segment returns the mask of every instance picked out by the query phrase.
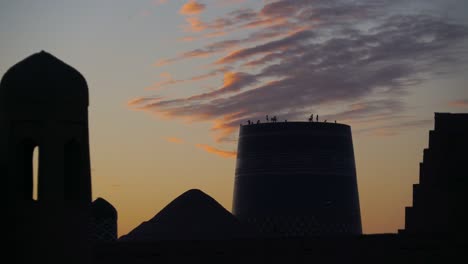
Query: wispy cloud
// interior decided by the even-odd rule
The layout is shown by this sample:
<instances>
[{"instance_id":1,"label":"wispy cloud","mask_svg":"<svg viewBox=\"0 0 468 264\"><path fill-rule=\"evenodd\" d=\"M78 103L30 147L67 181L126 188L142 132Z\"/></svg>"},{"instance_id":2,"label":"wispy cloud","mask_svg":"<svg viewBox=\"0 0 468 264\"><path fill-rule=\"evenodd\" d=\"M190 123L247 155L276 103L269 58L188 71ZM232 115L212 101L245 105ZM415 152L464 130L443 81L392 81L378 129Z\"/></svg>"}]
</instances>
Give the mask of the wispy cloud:
<instances>
[{"instance_id":1,"label":"wispy cloud","mask_svg":"<svg viewBox=\"0 0 468 264\"><path fill-rule=\"evenodd\" d=\"M155 96L153 97L139 97L132 99L127 102L127 106L132 107L132 108L135 107L142 105L149 104L153 103L151 102L159 101L163 98L161 97Z\"/></svg>"},{"instance_id":2,"label":"wispy cloud","mask_svg":"<svg viewBox=\"0 0 468 264\"><path fill-rule=\"evenodd\" d=\"M305 28L301 26L290 25L286 26L282 26L276 27L274 26L260 32L254 32L244 38L238 39L230 39L211 43L202 48L194 49L183 53L175 57L166 59L159 60L156 64L156 66L161 66L187 59L201 57L211 56L221 52L224 52L243 45L264 41L270 39L298 34ZM243 53L253 52L246 49L238 52L245 52ZM192 31L197 31L196 26L191 26ZM229 58L226 58L222 63L228 62ZM245 56L248 54L241 54L238 56ZM201 30L205 26L200 26ZM194 19L198 21L198 18ZM261 47L256 48L260 49ZM268 51L265 51L266 54Z\"/></svg>"},{"instance_id":3,"label":"wispy cloud","mask_svg":"<svg viewBox=\"0 0 468 264\"><path fill-rule=\"evenodd\" d=\"M167 142L179 144L184 143L184 140L180 138L174 137L166 137L165 139Z\"/></svg>"},{"instance_id":4,"label":"wispy cloud","mask_svg":"<svg viewBox=\"0 0 468 264\"><path fill-rule=\"evenodd\" d=\"M208 145L202 144L196 144L197 147L209 153L211 153L217 155L221 157L228 158L234 158L237 156L237 152L231 151L226 151L215 148Z\"/></svg>"},{"instance_id":5,"label":"wispy cloud","mask_svg":"<svg viewBox=\"0 0 468 264\"><path fill-rule=\"evenodd\" d=\"M468 99L460 99L462 100L457 100L449 102L449 106L453 107L462 108L468 108Z\"/></svg>"},{"instance_id":6,"label":"wispy cloud","mask_svg":"<svg viewBox=\"0 0 468 264\"><path fill-rule=\"evenodd\" d=\"M216 69L215 69L203 74L190 77L191 78L183 79L173 79L172 76L168 76L164 77L165 80L156 83L147 89L148 90L158 90L168 86L179 84L186 83L194 82L204 80L212 77L218 75L222 74L229 71L231 67L221 67Z\"/></svg>"},{"instance_id":7,"label":"wispy cloud","mask_svg":"<svg viewBox=\"0 0 468 264\"><path fill-rule=\"evenodd\" d=\"M356 131L356 134L360 134L363 133L369 135L381 137L394 136L399 134L403 131L410 129L421 128L426 128L433 124L433 119L422 119L420 120L411 120L392 122L389 124L363 129Z\"/></svg>"},{"instance_id":8,"label":"wispy cloud","mask_svg":"<svg viewBox=\"0 0 468 264\"><path fill-rule=\"evenodd\" d=\"M206 93L199 94L188 98L188 100L198 101L200 100L204 100L217 97L226 94L231 94L240 91L240 90L253 84L257 83L257 79L252 75L247 73L239 72L224 72L224 78L222 87L214 91Z\"/></svg>"},{"instance_id":9,"label":"wispy cloud","mask_svg":"<svg viewBox=\"0 0 468 264\"><path fill-rule=\"evenodd\" d=\"M220 64L231 63L239 60L244 59L251 57L255 55L259 55L276 51L284 50L288 49L288 47L297 45L301 40L310 40L315 34L311 31L301 31L282 39L274 41L269 42L258 46L253 47L235 51L217 61L216 64Z\"/></svg>"},{"instance_id":10,"label":"wispy cloud","mask_svg":"<svg viewBox=\"0 0 468 264\"><path fill-rule=\"evenodd\" d=\"M247 27L250 24L256 21L261 20L258 13L250 9L238 9L215 19L211 21L205 22L201 20L198 16L193 16L193 14L186 19L187 25L184 27L186 31L193 32L200 32L206 30L210 32L204 36L216 36L224 34L227 32L230 32Z\"/></svg>"},{"instance_id":11,"label":"wispy cloud","mask_svg":"<svg viewBox=\"0 0 468 264\"><path fill-rule=\"evenodd\" d=\"M202 34L209 32L226 32L226 40L215 41L164 60L159 64L176 63L189 58L194 59L219 55L213 59L212 67L194 79L165 80L155 86L161 87L193 81L199 77L210 78L223 74L223 78L217 89L209 92L200 91L194 95L178 98L156 96L139 98L130 104L133 108L168 117L212 122L216 140L230 140L241 122L261 119L267 114L275 114L284 119L303 119L311 113L323 108L321 116L329 120L357 120L402 114L406 107L404 97L414 85L425 81L424 77L451 67L457 67L468 59L468 27L440 16L416 12L390 12L395 5L404 5L403 1L283 0L265 1L260 9L240 9L232 11L210 21L201 21L196 15L191 28ZM380 134L390 135L405 126L396 126L392 128L381 128ZM233 33L237 30L247 30L241 37ZM464 106L466 102L462 101L450 105Z\"/></svg>"},{"instance_id":12,"label":"wispy cloud","mask_svg":"<svg viewBox=\"0 0 468 264\"><path fill-rule=\"evenodd\" d=\"M196 16L192 16L186 18L187 25L184 27L186 31L191 32L199 32L205 30L207 27L207 25L197 17Z\"/></svg>"}]
</instances>

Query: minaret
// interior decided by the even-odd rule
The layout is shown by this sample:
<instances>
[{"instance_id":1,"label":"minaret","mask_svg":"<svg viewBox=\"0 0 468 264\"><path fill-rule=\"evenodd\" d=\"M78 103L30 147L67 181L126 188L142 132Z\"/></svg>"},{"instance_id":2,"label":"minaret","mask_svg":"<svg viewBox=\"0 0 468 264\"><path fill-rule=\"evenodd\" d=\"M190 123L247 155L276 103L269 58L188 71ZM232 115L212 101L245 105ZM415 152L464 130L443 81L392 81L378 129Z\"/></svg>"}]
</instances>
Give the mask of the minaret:
<instances>
[{"instance_id":1,"label":"minaret","mask_svg":"<svg viewBox=\"0 0 468 264\"><path fill-rule=\"evenodd\" d=\"M88 239L88 228L91 199L91 186L88 123L88 90L86 80L78 71L46 52L42 51L31 56L11 67L2 78L0 85L0 161L7 197L5 207L13 220L16 254L23 257L30 256L36 263L85 263L89 262ZM37 183L33 184L33 150L38 148L38 176ZM33 199L33 187L37 185L37 199Z\"/></svg>"},{"instance_id":2,"label":"minaret","mask_svg":"<svg viewBox=\"0 0 468 264\"><path fill-rule=\"evenodd\" d=\"M245 125L240 128L234 186L233 213L239 220L249 223L266 236L295 237L302 237L348 235L362 235L362 229L358 189L351 129L349 125L320 122L275 122L251 125Z\"/></svg>"}]
</instances>

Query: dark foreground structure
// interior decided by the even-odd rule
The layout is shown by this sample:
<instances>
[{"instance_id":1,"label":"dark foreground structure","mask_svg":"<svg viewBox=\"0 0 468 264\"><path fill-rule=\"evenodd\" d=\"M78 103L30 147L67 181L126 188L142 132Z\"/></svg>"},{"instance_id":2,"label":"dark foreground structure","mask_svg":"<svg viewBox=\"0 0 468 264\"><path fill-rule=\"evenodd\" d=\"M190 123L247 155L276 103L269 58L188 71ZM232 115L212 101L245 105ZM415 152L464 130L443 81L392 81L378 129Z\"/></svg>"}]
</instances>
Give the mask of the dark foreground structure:
<instances>
[{"instance_id":1,"label":"dark foreground structure","mask_svg":"<svg viewBox=\"0 0 468 264\"><path fill-rule=\"evenodd\" d=\"M7 199L2 201L2 208L6 217L9 235L7 241L13 243L15 250L6 252L14 255L14 263L86 263L90 260L89 227L91 196L91 182L88 131L88 88L85 79L79 72L50 54L45 52L36 53L13 66L5 73L0 84L0 164L4 189ZM38 147L38 173L37 182L33 184L33 150ZM33 187L37 185L37 200L33 196Z\"/></svg>"},{"instance_id":2,"label":"dark foreground structure","mask_svg":"<svg viewBox=\"0 0 468 264\"><path fill-rule=\"evenodd\" d=\"M465 263L466 257L466 247L463 240L452 240L441 237L407 236L390 234L384 235L369 235L327 238L301 238L226 240L214 241L210 240L176 241L164 241L148 243L138 243L122 242L96 245L94 253L94 264L120 264L137 263L141 264L162 263L216 263L281 264L287 263L296 264L306 263L331 264L356 263L382 263L395 264L418 263L424 264L431 263Z\"/></svg>"},{"instance_id":3,"label":"dark foreground structure","mask_svg":"<svg viewBox=\"0 0 468 264\"><path fill-rule=\"evenodd\" d=\"M117 211L114 206L104 199L99 197L92 203L91 207L92 213L91 230L92 240L96 242L112 242L117 240L117 225L118 215Z\"/></svg>"},{"instance_id":4,"label":"dark foreground structure","mask_svg":"<svg viewBox=\"0 0 468 264\"><path fill-rule=\"evenodd\" d=\"M357 235L362 233L358 192L351 130L348 125L322 122L280 122L240 126L233 203L233 214L241 220L254 226L263 233L273 236L292 237L334 235Z\"/></svg>"},{"instance_id":5,"label":"dark foreground structure","mask_svg":"<svg viewBox=\"0 0 468 264\"><path fill-rule=\"evenodd\" d=\"M29 57L10 68L0 82L0 165L6 197L2 202L6 221L7 249L4 258L14 263L128 264L132 263L350 263L445 263L466 262L466 238L467 136L467 114L436 114L436 129L430 132L429 150L424 152L419 188L415 187L413 209L408 209L406 231L401 234L366 236L362 235L351 132L347 125L323 123L271 123L246 126L241 128L234 200L234 212L244 223L231 214L209 196L198 190L191 190L180 196L149 221L142 224L123 239L116 241L117 213L114 207L103 199L98 199L91 206L91 183L88 126L88 88L85 80L79 72L46 52L40 52ZM39 151L37 183L33 176L33 154L36 147ZM257 228L246 228L245 222ZM32 196L37 185L37 197Z\"/></svg>"},{"instance_id":6,"label":"dark foreground structure","mask_svg":"<svg viewBox=\"0 0 468 264\"><path fill-rule=\"evenodd\" d=\"M191 189L182 194L171 202L151 219L144 222L126 235L122 236L119 240L121 242L139 242L181 241L232 240L249 237L251 231L246 227L228 211L214 199L200 190L196 189Z\"/></svg>"},{"instance_id":7,"label":"dark foreground structure","mask_svg":"<svg viewBox=\"0 0 468 264\"><path fill-rule=\"evenodd\" d=\"M94 262L99 264L150 263L269 263L390 263L465 263L467 259L466 254L466 224L467 208L466 203L467 175L467 138L468 114L442 114L436 113L435 130L430 132L429 149L424 151L424 161L421 165L421 177L420 185L415 185L414 201L412 209L407 209L406 231L396 234L292 237L267 237L265 233L245 239L189 240L172 240L141 242L120 241L116 243L97 244L94 250ZM350 143L346 126L338 126L344 133L325 133L329 129L336 129L333 124L314 123L310 124L281 124L252 125L242 127L239 148L240 153L245 155L239 158L237 174L241 173L242 177L251 177L260 194L274 195L259 187L274 188L278 197L268 197L281 205L293 197L298 197L289 188L293 187L300 191L311 190L316 191L317 182L300 179L302 184L310 184L309 189L287 182L282 185L274 185L264 177L254 178L262 172L269 171L272 175L275 167L279 173L276 177L288 177L284 172L273 165L279 162L272 153L281 153L278 148L288 151L291 147L282 145L272 138L278 139L287 130L298 128L295 133L289 134L295 138L284 140L302 147L301 142L308 142L309 136L307 129L321 131L314 134L318 137L316 149L326 149L331 145L322 142L341 135L345 138L338 142ZM268 203L265 197L259 196L269 211L274 212L273 202ZM261 170L251 164L255 161L260 162L268 169ZM239 182L237 177L235 195L240 195ZM253 204L259 206L256 196L252 194ZM307 203L303 203L304 207L296 212L304 213ZM305 136L298 133L305 126ZM352 153L352 145L348 145L348 153ZM259 146L264 146L265 152L261 153ZM291 164L292 160L285 160L283 164ZM245 174L245 168L249 168L250 174ZM303 152L308 153L308 148L304 147ZM241 187L248 186L244 180ZM293 174L295 180L299 176ZM306 171L312 169L306 166ZM334 185L340 185L338 180ZM293 166L288 165L291 171ZM319 168L324 165L315 165Z\"/></svg>"},{"instance_id":8,"label":"dark foreground structure","mask_svg":"<svg viewBox=\"0 0 468 264\"><path fill-rule=\"evenodd\" d=\"M429 131L429 146L424 151L423 160L420 164L419 184L413 184L413 206L406 208L405 233L425 233L432 234L436 233L456 235L461 234L468 234L468 172L467 168L468 160L468 114L435 113L435 121L434 130Z\"/></svg>"}]
</instances>

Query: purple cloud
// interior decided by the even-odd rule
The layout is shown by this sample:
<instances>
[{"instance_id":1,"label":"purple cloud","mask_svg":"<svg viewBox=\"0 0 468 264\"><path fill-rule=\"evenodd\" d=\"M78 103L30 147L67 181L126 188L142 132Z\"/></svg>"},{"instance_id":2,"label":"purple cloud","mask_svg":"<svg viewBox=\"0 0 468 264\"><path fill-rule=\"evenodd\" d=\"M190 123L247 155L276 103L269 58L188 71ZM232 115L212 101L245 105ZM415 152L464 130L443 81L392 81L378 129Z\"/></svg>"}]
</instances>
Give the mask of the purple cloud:
<instances>
[{"instance_id":1,"label":"purple cloud","mask_svg":"<svg viewBox=\"0 0 468 264\"><path fill-rule=\"evenodd\" d=\"M386 13L390 8L386 1L367 1L282 0L268 2L257 12L241 10L229 14L229 18L236 17L234 25L240 26L259 21L271 19L282 23L257 28L247 39L235 39L209 44L199 50L205 52L227 52L226 46L244 46L215 60L214 64L230 67L231 84L227 86L226 78L220 88L208 93L202 93L186 98L162 98L138 101L133 107L171 118L187 118L195 120L212 120L216 132L223 131L220 140L228 140L235 127L249 119L254 120L261 119L267 114L276 114L285 119L303 119L318 109L329 109L322 115L330 120L341 119L348 120L397 115L405 109L403 97L413 85L424 81L424 75L438 72L445 67L457 65L466 61L468 49L468 27L433 15L416 13L398 14ZM275 32L291 32L278 38L257 38ZM259 39L260 43L250 42L248 38ZM342 106L331 111L330 106Z\"/></svg>"}]
</instances>

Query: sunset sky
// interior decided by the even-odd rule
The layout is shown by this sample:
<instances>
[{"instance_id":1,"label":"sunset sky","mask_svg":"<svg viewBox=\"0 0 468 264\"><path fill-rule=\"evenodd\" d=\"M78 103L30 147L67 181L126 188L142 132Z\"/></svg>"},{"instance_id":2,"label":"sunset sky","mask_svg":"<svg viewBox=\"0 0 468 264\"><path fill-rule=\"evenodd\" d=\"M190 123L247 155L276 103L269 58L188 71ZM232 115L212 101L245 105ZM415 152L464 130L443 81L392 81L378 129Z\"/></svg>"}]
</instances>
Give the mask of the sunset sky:
<instances>
[{"instance_id":1,"label":"sunset sky","mask_svg":"<svg viewBox=\"0 0 468 264\"><path fill-rule=\"evenodd\" d=\"M468 112L468 1L462 0L209 0L27 0L0 0L0 77L10 67L31 54L45 50L77 69L87 80L90 92L89 113L93 198L103 197L114 205L119 213L119 235L126 234L143 221L150 219L169 202L188 189L199 188L220 202L226 209L231 210L238 130L239 124L251 120L263 120L266 114L277 115L279 120L305 121L311 113L319 114L320 118L348 124L352 127L363 228L364 233L390 233L404 227L404 207L412 205L412 184L418 183L418 172L423 150L428 145L428 131L433 128L433 112Z\"/></svg>"}]
</instances>

